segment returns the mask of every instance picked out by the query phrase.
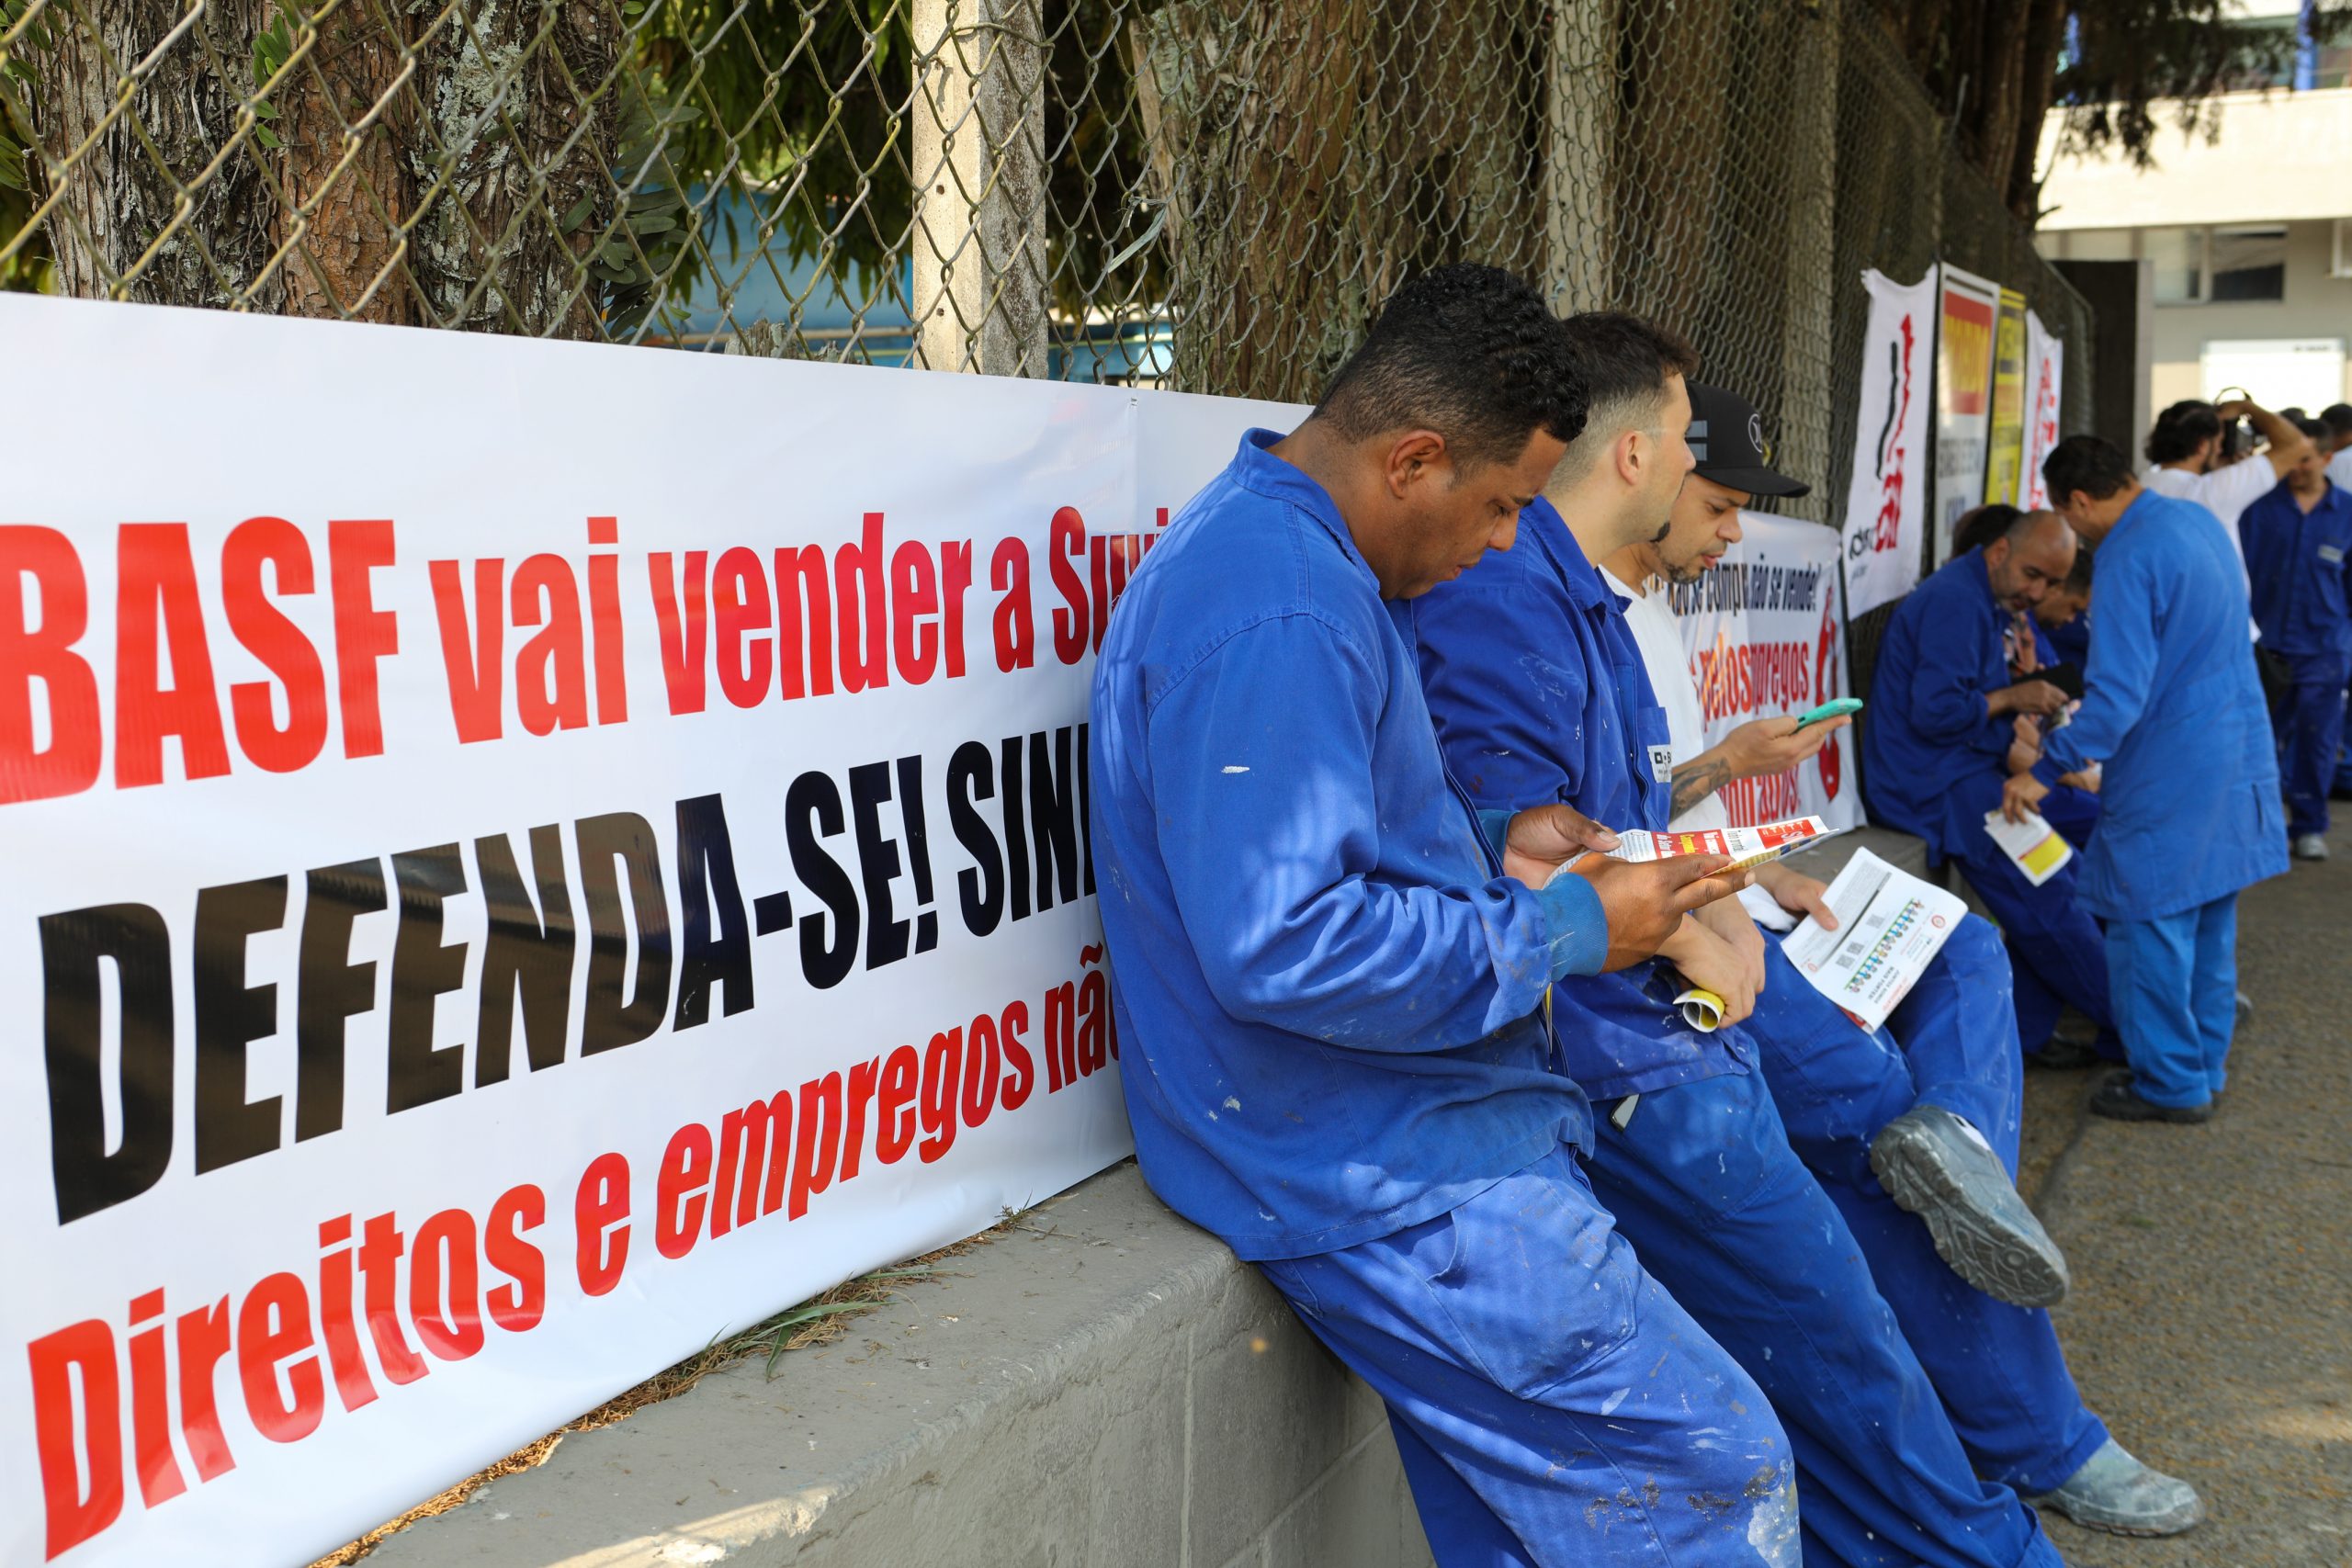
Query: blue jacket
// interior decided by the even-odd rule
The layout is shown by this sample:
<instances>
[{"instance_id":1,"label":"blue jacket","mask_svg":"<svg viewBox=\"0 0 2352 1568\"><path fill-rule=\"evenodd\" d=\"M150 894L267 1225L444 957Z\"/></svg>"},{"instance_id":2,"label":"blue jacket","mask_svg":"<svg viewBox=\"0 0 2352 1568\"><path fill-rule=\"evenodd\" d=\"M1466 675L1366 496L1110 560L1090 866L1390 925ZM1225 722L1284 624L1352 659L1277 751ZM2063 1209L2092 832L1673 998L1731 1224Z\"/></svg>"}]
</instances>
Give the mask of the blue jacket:
<instances>
[{"instance_id":1,"label":"blue jacket","mask_svg":"<svg viewBox=\"0 0 2352 1568\"><path fill-rule=\"evenodd\" d=\"M1621 601L1589 563L1556 510L1541 498L1522 513L1514 549L1412 603L1424 685L1448 763L1482 809L1510 811L1565 801L1611 829L1667 829L1670 814L1672 753L1668 719L1653 692ZM1753 1051L1742 1031L1692 1032L1672 1006L1668 966L1655 960L1620 972L1565 982L1555 989L1553 1016L1568 1071L1595 1100L1609 1100L1747 1068Z\"/></svg>"},{"instance_id":2,"label":"blue jacket","mask_svg":"<svg viewBox=\"0 0 2352 1568\"><path fill-rule=\"evenodd\" d=\"M2309 656L2352 653L2352 612L2346 612L2346 559L2352 547L2352 495L2333 484L2309 513L2302 512L2291 490L2283 482L2243 512L2238 524L2253 586L2255 614L2266 647L2285 656Z\"/></svg>"},{"instance_id":3,"label":"blue jacket","mask_svg":"<svg viewBox=\"0 0 2352 1568\"><path fill-rule=\"evenodd\" d=\"M1932 574L1898 604L1882 637L1861 732L1865 796L1871 818L1925 839L1939 860L1961 853L1971 834L1984 834L1983 813L1998 799L2015 732L2011 716L1990 715L1988 695L2014 682L2004 652L2004 632L2011 618L1994 597L1981 551L1971 550Z\"/></svg>"},{"instance_id":4,"label":"blue jacket","mask_svg":"<svg viewBox=\"0 0 2352 1568\"><path fill-rule=\"evenodd\" d=\"M1445 1213L1566 1142L1589 1146L1589 1108L1560 1066L1540 1007L1559 976L1597 971L1606 953L1606 922L1589 883L1569 875L1540 894L1504 875L1478 817L1442 767L1409 643L1325 490L1264 449L1280 437L1252 430L1230 465L1182 511L1129 581L1102 646L1092 693L1091 813L1126 1097L1143 1174L1170 1205L1251 1259L1309 1255L1370 1240Z\"/></svg>"},{"instance_id":5,"label":"blue jacket","mask_svg":"<svg viewBox=\"0 0 2352 1568\"><path fill-rule=\"evenodd\" d=\"M2074 722L2048 737L2045 756L2067 771L2103 761L2102 821L2076 886L2079 902L2100 918L2147 920L2188 910L2289 869L2271 728L2245 625L2239 562L2201 507L2143 491L2099 547L2096 589L2100 621L2086 672L2086 694Z\"/></svg>"}]
</instances>

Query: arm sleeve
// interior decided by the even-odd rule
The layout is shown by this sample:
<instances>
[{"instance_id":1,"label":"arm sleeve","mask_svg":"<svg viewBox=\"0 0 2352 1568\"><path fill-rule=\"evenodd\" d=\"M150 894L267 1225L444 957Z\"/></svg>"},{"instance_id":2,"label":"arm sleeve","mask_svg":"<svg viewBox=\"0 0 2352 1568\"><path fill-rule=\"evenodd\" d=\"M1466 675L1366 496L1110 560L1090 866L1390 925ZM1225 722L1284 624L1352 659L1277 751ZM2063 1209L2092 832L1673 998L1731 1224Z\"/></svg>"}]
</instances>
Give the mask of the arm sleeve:
<instances>
[{"instance_id":1,"label":"arm sleeve","mask_svg":"<svg viewBox=\"0 0 2352 1568\"><path fill-rule=\"evenodd\" d=\"M1453 775L1481 809L1510 813L1553 803L1574 804L1583 781L1581 750L1572 745L1589 704L1589 678L1573 638L1562 625L1565 607L1557 599L1546 604L1541 584L1508 581L1499 590L1462 582L1413 602L1422 682L1445 760Z\"/></svg>"},{"instance_id":2,"label":"arm sleeve","mask_svg":"<svg viewBox=\"0 0 2352 1568\"><path fill-rule=\"evenodd\" d=\"M2139 562L2117 560L2103 569L2097 586L2098 624L2086 671L2086 695L2072 723L2050 735L2045 742L2044 763L2062 773L2075 772L2112 757L2125 734L2137 723L2149 700L2157 657L2154 586Z\"/></svg>"},{"instance_id":3,"label":"arm sleeve","mask_svg":"<svg viewBox=\"0 0 2352 1568\"><path fill-rule=\"evenodd\" d=\"M1962 748L2004 759L2014 735L2007 718L1991 716L1987 697L1976 672L1980 663L1973 647L1954 647L1950 639L1930 636L1920 639L1908 690L1893 695L1905 706L1912 728L1926 741Z\"/></svg>"},{"instance_id":4,"label":"arm sleeve","mask_svg":"<svg viewBox=\"0 0 2352 1568\"><path fill-rule=\"evenodd\" d=\"M1390 694L1380 667L1344 629L1296 614L1261 623L1227 639L1159 696L1148 721L1148 760L1160 821L1159 846L1184 927L1213 994L1234 1016L1359 1049L1411 1052L1459 1047L1534 1010L1553 978L1599 972L1608 939L1598 897L1583 877L1564 877L1540 894L1500 875L1476 886L1405 886L1374 878L1381 836L1408 825L1385 821L1374 771L1425 765L1380 744L1379 716ZM1475 852L1480 829L1465 808L1453 829ZM1451 793L1434 776L1420 785Z\"/></svg>"}]
</instances>

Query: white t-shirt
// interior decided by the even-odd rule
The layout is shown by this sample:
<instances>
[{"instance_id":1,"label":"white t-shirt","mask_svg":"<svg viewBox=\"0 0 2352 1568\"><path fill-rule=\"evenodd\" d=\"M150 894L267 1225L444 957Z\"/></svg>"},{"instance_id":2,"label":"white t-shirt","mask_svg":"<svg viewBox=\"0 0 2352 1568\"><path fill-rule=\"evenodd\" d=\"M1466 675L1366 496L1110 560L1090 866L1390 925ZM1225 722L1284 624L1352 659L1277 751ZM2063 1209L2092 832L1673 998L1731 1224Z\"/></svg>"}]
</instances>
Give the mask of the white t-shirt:
<instances>
[{"instance_id":1,"label":"white t-shirt","mask_svg":"<svg viewBox=\"0 0 2352 1568\"><path fill-rule=\"evenodd\" d=\"M2340 488L2352 489L2352 447L2347 447L2333 456L2327 467L2326 473L2331 482Z\"/></svg>"},{"instance_id":2,"label":"white t-shirt","mask_svg":"<svg viewBox=\"0 0 2352 1568\"><path fill-rule=\"evenodd\" d=\"M1675 763L1686 762L1706 750L1703 710L1675 615L1663 593L1643 594L1603 570L1601 575L1611 590L1630 602L1624 613L1642 656L1650 683L1668 716ZM1751 885L1738 895L1752 918L1776 931L1792 929L1796 922L1762 887ZM1712 794L1671 820L1670 828L1687 830L1728 827L1728 812L1717 795Z\"/></svg>"},{"instance_id":3,"label":"white t-shirt","mask_svg":"<svg viewBox=\"0 0 2352 1568\"><path fill-rule=\"evenodd\" d=\"M2239 520L2245 509L2281 482L2267 458L2257 455L2202 476L2183 468L2151 467L2141 475L2143 486L2163 496L2200 503L2215 516L2240 563L2251 601L2251 581L2245 563ZM2258 625L2252 631L2254 640L2259 641Z\"/></svg>"}]
</instances>

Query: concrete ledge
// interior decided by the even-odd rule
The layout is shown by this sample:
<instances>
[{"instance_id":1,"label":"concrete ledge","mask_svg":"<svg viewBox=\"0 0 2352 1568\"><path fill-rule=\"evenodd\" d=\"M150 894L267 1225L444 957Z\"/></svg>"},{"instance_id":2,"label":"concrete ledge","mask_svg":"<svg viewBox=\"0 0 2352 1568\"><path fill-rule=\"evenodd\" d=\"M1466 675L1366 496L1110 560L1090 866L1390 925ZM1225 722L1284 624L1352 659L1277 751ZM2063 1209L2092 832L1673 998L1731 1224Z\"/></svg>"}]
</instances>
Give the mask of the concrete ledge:
<instances>
[{"instance_id":1,"label":"concrete ledge","mask_svg":"<svg viewBox=\"0 0 2352 1568\"><path fill-rule=\"evenodd\" d=\"M1088 1568L1425 1568L1430 1561L1379 1401L1319 1346L1257 1273L1159 1203L1128 1162L1036 1209L1020 1230L955 1262L955 1278L913 1284L833 1344L787 1355L772 1383L758 1362L740 1364L614 1427L568 1437L539 1469L490 1484L459 1508L390 1537L374 1556L386 1568L674 1568L679 1565L1031 1563Z\"/></svg>"},{"instance_id":2,"label":"concrete ledge","mask_svg":"<svg viewBox=\"0 0 2352 1568\"><path fill-rule=\"evenodd\" d=\"M1924 840L1906 833L1873 825L1867 825L1843 833L1814 849L1791 853L1785 860L1790 866L1826 883L1833 879L1858 850L1866 848L1894 867L1927 880L1934 880L1928 869L1927 847Z\"/></svg>"}]
</instances>

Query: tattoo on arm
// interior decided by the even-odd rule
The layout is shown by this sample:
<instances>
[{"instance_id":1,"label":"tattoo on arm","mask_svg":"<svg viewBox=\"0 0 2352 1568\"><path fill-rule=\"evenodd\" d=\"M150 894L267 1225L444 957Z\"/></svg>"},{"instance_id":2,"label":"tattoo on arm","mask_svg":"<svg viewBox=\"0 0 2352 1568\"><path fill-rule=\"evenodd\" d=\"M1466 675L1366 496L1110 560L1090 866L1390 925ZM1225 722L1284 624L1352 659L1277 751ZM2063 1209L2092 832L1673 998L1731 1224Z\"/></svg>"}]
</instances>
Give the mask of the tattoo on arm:
<instances>
[{"instance_id":1,"label":"tattoo on arm","mask_svg":"<svg viewBox=\"0 0 2352 1568\"><path fill-rule=\"evenodd\" d=\"M1720 758L1703 756L1675 770L1672 778L1670 815L1679 817L1715 793L1731 780L1728 762Z\"/></svg>"}]
</instances>

